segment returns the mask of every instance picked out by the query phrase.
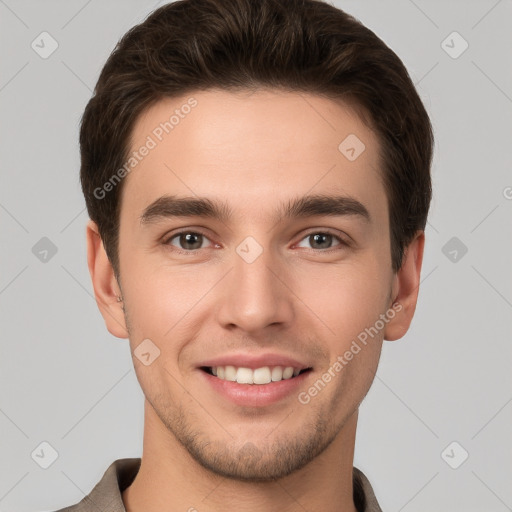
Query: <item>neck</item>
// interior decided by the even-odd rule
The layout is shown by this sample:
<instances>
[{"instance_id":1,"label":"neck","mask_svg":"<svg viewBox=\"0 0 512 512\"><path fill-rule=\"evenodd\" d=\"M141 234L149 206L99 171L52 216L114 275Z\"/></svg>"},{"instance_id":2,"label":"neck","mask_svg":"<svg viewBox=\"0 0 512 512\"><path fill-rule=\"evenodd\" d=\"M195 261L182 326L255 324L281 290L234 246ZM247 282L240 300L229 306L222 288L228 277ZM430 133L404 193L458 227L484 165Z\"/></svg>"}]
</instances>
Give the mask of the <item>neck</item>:
<instances>
[{"instance_id":1,"label":"neck","mask_svg":"<svg viewBox=\"0 0 512 512\"><path fill-rule=\"evenodd\" d=\"M278 510L282 512L302 512L306 510L357 512L353 500L352 470L357 420L357 410L347 421L334 440L319 456L306 466L283 478L272 482L244 482L217 475L198 464L178 441L162 424L150 405L145 400L145 422L143 448L140 468L133 483L121 493L127 512L173 512L179 510L190 512L218 512L226 510L237 510L241 512L254 512L264 510Z\"/></svg>"}]
</instances>

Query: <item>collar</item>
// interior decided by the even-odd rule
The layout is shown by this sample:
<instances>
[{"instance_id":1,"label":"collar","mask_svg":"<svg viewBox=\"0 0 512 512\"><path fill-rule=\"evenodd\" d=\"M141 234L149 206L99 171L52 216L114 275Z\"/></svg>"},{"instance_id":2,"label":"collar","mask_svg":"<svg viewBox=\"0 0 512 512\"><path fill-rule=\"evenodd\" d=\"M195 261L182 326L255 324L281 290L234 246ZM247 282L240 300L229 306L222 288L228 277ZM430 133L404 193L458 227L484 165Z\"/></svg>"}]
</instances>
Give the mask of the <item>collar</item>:
<instances>
[{"instance_id":1,"label":"collar","mask_svg":"<svg viewBox=\"0 0 512 512\"><path fill-rule=\"evenodd\" d=\"M74 506L63 509L56 512L97 512L105 510L112 512L126 512L122 499L121 493L133 482L140 468L141 458L125 458L115 460L108 468L101 479L87 496ZM358 512L382 512L369 481L362 471L353 466L353 484L354 502Z\"/></svg>"}]
</instances>

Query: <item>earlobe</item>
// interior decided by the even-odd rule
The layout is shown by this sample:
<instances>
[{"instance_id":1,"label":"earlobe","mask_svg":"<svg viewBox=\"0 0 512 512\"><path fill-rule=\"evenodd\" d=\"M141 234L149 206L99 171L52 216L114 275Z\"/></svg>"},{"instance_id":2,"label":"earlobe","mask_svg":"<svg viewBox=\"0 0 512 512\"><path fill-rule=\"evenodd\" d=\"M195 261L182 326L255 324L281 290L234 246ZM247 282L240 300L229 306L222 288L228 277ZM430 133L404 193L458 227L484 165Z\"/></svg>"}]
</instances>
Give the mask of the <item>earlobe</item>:
<instances>
[{"instance_id":1,"label":"earlobe","mask_svg":"<svg viewBox=\"0 0 512 512\"><path fill-rule=\"evenodd\" d=\"M395 299L393 302L394 317L387 323L384 333L384 340L393 341L399 339L404 336L409 328L411 322L415 311L418 296L425 238L424 231L418 231L412 241L407 247L404 252L404 256L401 267L394 277L393 290Z\"/></svg>"},{"instance_id":2,"label":"earlobe","mask_svg":"<svg viewBox=\"0 0 512 512\"><path fill-rule=\"evenodd\" d=\"M113 335L119 338L128 338L128 332L126 328L123 303L117 299L121 294L112 266L108 258L95 221L89 220L86 227L87 251L87 259L95 296L98 307L104 319L107 329Z\"/></svg>"}]
</instances>

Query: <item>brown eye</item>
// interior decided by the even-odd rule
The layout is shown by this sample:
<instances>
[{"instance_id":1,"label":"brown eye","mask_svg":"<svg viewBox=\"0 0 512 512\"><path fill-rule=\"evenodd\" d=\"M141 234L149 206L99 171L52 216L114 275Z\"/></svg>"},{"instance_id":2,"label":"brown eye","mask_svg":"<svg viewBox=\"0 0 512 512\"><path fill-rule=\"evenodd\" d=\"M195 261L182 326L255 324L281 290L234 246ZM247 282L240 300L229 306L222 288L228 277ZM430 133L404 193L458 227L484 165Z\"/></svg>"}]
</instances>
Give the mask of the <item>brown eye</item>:
<instances>
[{"instance_id":1,"label":"brown eye","mask_svg":"<svg viewBox=\"0 0 512 512\"><path fill-rule=\"evenodd\" d=\"M345 245L344 241L339 237L330 233L326 232L314 232L306 236L303 240L306 240L310 245L312 249L320 250L332 248L333 240L339 241L334 246L341 245Z\"/></svg>"},{"instance_id":2,"label":"brown eye","mask_svg":"<svg viewBox=\"0 0 512 512\"><path fill-rule=\"evenodd\" d=\"M174 246L184 250L191 251L203 248L203 242L208 239L202 234L190 231L178 233L167 239L165 244ZM170 242L175 239L177 239L179 245Z\"/></svg>"}]
</instances>

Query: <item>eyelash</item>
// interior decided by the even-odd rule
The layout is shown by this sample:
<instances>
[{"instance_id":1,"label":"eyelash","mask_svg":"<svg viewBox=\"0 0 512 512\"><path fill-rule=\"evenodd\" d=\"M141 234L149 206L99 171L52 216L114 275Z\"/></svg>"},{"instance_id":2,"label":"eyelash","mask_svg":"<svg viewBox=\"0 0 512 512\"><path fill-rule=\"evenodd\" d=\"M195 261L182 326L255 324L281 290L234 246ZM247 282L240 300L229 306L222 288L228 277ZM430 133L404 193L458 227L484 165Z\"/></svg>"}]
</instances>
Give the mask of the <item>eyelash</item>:
<instances>
[{"instance_id":1,"label":"eyelash","mask_svg":"<svg viewBox=\"0 0 512 512\"><path fill-rule=\"evenodd\" d=\"M304 235L299 241L299 243L314 234L319 234L330 235L340 243L333 247L326 249L306 249L318 253L329 253L350 246L349 242L345 240L338 235L327 229L328 230L313 230ZM187 229L175 233L164 239L163 244L172 248L171 250L179 254L194 255L203 248L192 250L184 250L171 245L170 241L183 234L199 234L209 240L209 238L205 233L200 230L193 230Z\"/></svg>"}]
</instances>

